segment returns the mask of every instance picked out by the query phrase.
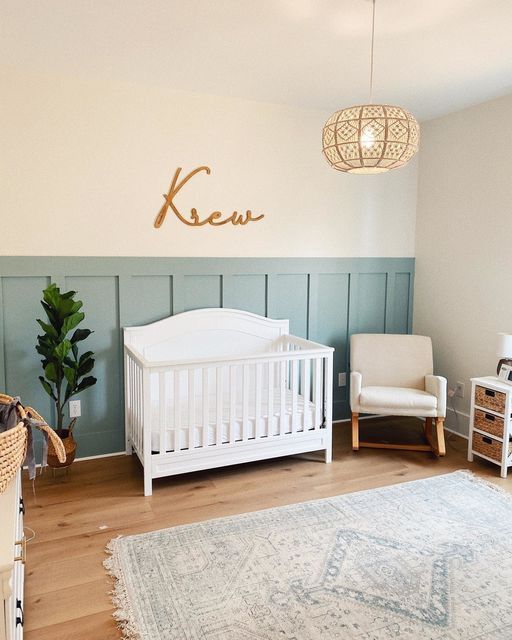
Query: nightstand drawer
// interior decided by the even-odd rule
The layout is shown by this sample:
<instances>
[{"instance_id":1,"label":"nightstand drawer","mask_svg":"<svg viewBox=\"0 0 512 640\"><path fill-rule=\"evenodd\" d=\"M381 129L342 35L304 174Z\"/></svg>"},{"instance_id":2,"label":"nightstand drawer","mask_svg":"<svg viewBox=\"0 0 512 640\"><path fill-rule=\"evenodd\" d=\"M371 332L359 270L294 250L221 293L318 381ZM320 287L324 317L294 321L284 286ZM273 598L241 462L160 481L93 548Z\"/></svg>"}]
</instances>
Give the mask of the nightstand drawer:
<instances>
[{"instance_id":1,"label":"nightstand drawer","mask_svg":"<svg viewBox=\"0 0 512 640\"><path fill-rule=\"evenodd\" d=\"M481 434L473 432L472 443L472 448L475 453L479 453L498 462L501 462L502 450L502 442ZM512 449L512 443L508 443L509 454Z\"/></svg>"},{"instance_id":2,"label":"nightstand drawer","mask_svg":"<svg viewBox=\"0 0 512 640\"><path fill-rule=\"evenodd\" d=\"M480 386L475 386L475 396L474 400L475 404L481 407L489 409L498 413L504 414L505 410L506 394L501 392L490 389Z\"/></svg>"},{"instance_id":3,"label":"nightstand drawer","mask_svg":"<svg viewBox=\"0 0 512 640\"><path fill-rule=\"evenodd\" d=\"M504 429L504 418L488 413L478 409L475 409L474 416L474 428L499 437L503 439Z\"/></svg>"}]
</instances>

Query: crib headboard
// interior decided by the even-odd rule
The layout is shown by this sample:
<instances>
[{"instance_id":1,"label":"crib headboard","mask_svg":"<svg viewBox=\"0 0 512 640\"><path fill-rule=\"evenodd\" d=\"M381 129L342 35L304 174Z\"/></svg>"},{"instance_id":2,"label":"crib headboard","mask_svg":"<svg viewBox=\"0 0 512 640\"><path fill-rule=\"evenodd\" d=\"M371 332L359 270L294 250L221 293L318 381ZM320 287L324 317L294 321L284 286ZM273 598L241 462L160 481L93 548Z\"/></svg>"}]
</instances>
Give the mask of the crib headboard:
<instances>
[{"instance_id":1,"label":"crib headboard","mask_svg":"<svg viewBox=\"0 0 512 640\"><path fill-rule=\"evenodd\" d=\"M272 344L281 336L289 333L289 320L275 320L244 311L233 309L209 308L184 312L143 326L124 328L124 343L138 351L146 359L152 362L190 360L198 358L220 357L224 358L232 356L257 354L271 350Z\"/></svg>"}]
</instances>

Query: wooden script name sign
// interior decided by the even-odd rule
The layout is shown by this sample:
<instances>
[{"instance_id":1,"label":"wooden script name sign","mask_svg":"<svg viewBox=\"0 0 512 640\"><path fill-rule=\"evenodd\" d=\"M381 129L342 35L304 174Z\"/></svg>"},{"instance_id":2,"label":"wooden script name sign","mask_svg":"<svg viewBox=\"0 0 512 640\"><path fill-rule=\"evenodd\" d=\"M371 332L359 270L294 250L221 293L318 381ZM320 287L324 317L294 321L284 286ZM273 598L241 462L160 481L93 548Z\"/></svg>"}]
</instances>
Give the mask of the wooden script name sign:
<instances>
[{"instance_id":1,"label":"wooden script name sign","mask_svg":"<svg viewBox=\"0 0 512 640\"><path fill-rule=\"evenodd\" d=\"M254 217L251 211L247 210L245 214L239 213L235 211L228 217L223 218L223 213L220 211L214 211L204 219L201 219L195 207L191 209L190 219L183 215L178 209L174 202L175 197L186 183L195 175L204 170L209 176L210 172L210 167L202 166L193 170L180 181L179 178L182 168L177 169L172 180L168 193L163 195L165 202L156 217L154 224L154 228L159 228L164 221L169 207L174 213L180 221L189 226L198 227L209 224L215 226L219 226L227 224L231 222L234 225L245 225L252 221L260 221L264 216L263 214Z\"/></svg>"}]
</instances>

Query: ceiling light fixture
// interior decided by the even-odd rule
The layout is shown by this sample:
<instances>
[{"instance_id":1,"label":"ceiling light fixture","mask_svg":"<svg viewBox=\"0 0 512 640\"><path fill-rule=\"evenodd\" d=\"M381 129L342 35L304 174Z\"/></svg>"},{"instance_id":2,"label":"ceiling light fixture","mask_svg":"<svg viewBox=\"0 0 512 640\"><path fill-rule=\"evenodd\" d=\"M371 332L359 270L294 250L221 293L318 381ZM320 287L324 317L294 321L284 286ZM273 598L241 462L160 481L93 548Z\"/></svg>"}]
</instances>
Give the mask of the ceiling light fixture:
<instances>
[{"instance_id":1,"label":"ceiling light fixture","mask_svg":"<svg viewBox=\"0 0 512 640\"><path fill-rule=\"evenodd\" d=\"M419 124L411 113L401 107L373 103L373 81L375 18L375 0L372 0L372 29L369 91L370 95L368 104L349 107L336 112L329 119L324 126L322 138L324 156L334 169L347 173L369 174L385 172L403 166L411 159L418 149L419 143Z\"/></svg>"}]
</instances>

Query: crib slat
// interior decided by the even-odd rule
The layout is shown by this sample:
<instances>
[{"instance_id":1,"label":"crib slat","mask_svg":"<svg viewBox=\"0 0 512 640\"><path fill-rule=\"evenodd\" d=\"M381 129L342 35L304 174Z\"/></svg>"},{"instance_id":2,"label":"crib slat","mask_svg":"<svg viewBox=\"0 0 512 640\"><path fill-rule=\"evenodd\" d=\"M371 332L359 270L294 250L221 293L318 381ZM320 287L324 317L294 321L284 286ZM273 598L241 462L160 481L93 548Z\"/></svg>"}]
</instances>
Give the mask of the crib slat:
<instances>
[{"instance_id":1,"label":"crib slat","mask_svg":"<svg viewBox=\"0 0 512 640\"><path fill-rule=\"evenodd\" d=\"M144 378L144 373L143 369L139 367L138 369L139 375L139 434L140 448L141 452L144 452L144 430L146 427L144 420L144 383L143 385Z\"/></svg>"},{"instance_id":2,"label":"crib slat","mask_svg":"<svg viewBox=\"0 0 512 640\"><path fill-rule=\"evenodd\" d=\"M209 418L209 368L202 368L202 413L203 417L202 421L201 442L201 446L203 447L207 446L208 442Z\"/></svg>"},{"instance_id":3,"label":"crib slat","mask_svg":"<svg viewBox=\"0 0 512 640\"><path fill-rule=\"evenodd\" d=\"M179 451L181 447L181 433L180 435L181 427L181 410L180 377L181 372L178 368L174 372L174 451Z\"/></svg>"},{"instance_id":4,"label":"crib slat","mask_svg":"<svg viewBox=\"0 0 512 640\"><path fill-rule=\"evenodd\" d=\"M130 391L129 362L129 356L125 351L124 356L124 382L125 404L125 450L127 454L129 450L129 439L131 438L130 409L131 402L130 397Z\"/></svg>"},{"instance_id":5,"label":"crib slat","mask_svg":"<svg viewBox=\"0 0 512 640\"><path fill-rule=\"evenodd\" d=\"M229 419L229 425L228 442L231 443L235 441L236 433L235 435L236 425L236 407L237 375L236 377L237 370L237 366L233 364L230 368L230 396Z\"/></svg>"},{"instance_id":6,"label":"crib slat","mask_svg":"<svg viewBox=\"0 0 512 640\"><path fill-rule=\"evenodd\" d=\"M262 382L262 367L261 363L256 363L255 380L255 431L254 436L258 439L261 435L260 431L261 427L260 425L261 417L261 404Z\"/></svg>"},{"instance_id":7,"label":"crib slat","mask_svg":"<svg viewBox=\"0 0 512 640\"><path fill-rule=\"evenodd\" d=\"M158 373L159 385L158 399L159 405L159 453L165 453L166 449L165 438L167 426L166 414L167 412L166 391L165 386L165 373L163 372Z\"/></svg>"},{"instance_id":8,"label":"crib slat","mask_svg":"<svg viewBox=\"0 0 512 640\"><path fill-rule=\"evenodd\" d=\"M223 393L223 366L216 367L216 423L214 437L214 444L217 445L222 442L222 427Z\"/></svg>"},{"instance_id":9,"label":"crib slat","mask_svg":"<svg viewBox=\"0 0 512 640\"><path fill-rule=\"evenodd\" d=\"M175 374L174 370L169 370L169 385L167 391L167 398L168 404L167 415L168 429L169 433L168 438L168 447L169 451L176 451L175 442L175 413L174 409L175 399L174 395L175 391L174 386L174 380Z\"/></svg>"},{"instance_id":10,"label":"crib slat","mask_svg":"<svg viewBox=\"0 0 512 640\"><path fill-rule=\"evenodd\" d=\"M297 425L298 417L297 412L298 390L298 368L299 362L295 359L291 361L291 370L292 368L291 377L292 406L291 413L291 432L294 433L297 431Z\"/></svg>"},{"instance_id":11,"label":"crib slat","mask_svg":"<svg viewBox=\"0 0 512 640\"><path fill-rule=\"evenodd\" d=\"M267 412L268 416L266 430L267 430L266 435L268 436L272 436L274 432L274 395L275 391L274 386L274 363L269 361L268 366L268 393Z\"/></svg>"},{"instance_id":12,"label":"crib slat","mask_svg":"<svg viewBox=\"0 0 512 640\"><path fill-rule=\"evenodd\" d=\"M141 402L140 367L136 364L134 364L134 383L135 405L135 415L136 433L136 437L137 447L140 455L142 453L141 440L141 432L142 428L140 412Z\"/></svg>"},{"instance_id":13,"label":"crib slat","mask_svg":"<svg viewBox=\"0 0 512 640\"><path fill-rule=\"evenodd\" d=\"M144 383L143 385L144 377L144 372L142 368L138 367L139 379L139 435L140 449L143 454L144 450L144 429L146 428L144 420Z\"/></svg>"},{"instance_id":14,"label":"crib slat","mask_svg":"<svg viewBox=\"0 0 512 640\"><path fill-rule=\"evenodd\" d=\"M130 379L131 393L131 401L132 423L132 435L134 443L138 451L138 445L137 434L138 430L137 425L137 411L136 382L136 373L134 363L130 358L130 364L131 370L130 374L131 380Z\"/></svg>"},{"instance_id":15,"label":"crib slat","mask_svg":"<svg viewBox=\"0 0 512 640\"><path fill-rule=\"evenodd\" d=\"M279 435L283 435L286 430L285 420L286 416L286 370L289 364L289 361L281 361L280 366L280 405L279 428Z\"/></svg>"},{"instance_id":16,"label":"crib slat","mask_svg":"<svg viewBox=\"0 0 512 640\"><path fill-rule=\"evenodd\" d=\"M196 420L195 413L195 369L188 369L188 432L188 445L189 451L195 447L195 424Z\"/></svg>"},{"instance_id":17,"label":"crib slat","mask_svg":"<svg viewBox=\"0 0 512 640\"><path fill-rule=\"evenodd\" d=\"M303 407L303 432L309 427L308 415L309 417L309 409L310 387L310 366L311 362L308 357L301 362L302 370L301 369L302 385Z\"/></svg>"},{"instance_id":18,"label":"crib slat","mask_svg":"<svg viewBox=\"0 0 512 640\"><path fill-rule=\"evenodd\" d=\"M133 360L132 363L132 388L133 392L132 401L132 425L134 438L135 442L138 452L140 452L140 448L139 435L140 429L138 411L139 395L139 391L137 383L138 375L138 368Z\"/></svg>"},{"instance_id":19,"label":"crib slat","mask_svg":"<svg viewBox=\"0 0 512 640\"><path fill-rule=\"evenodd\" d=\"M144 451L144 430L146 427L144 421L144 406L143 402L144 398L143 379L143 372L142 368L138 367L138 372L139 386L138 390L139 400L139 438L140 450L142 454Z\"/></svg>"},{"instance_id":20,"label":"crib slat","mask_svg":"<svg viewBox=\"0 0 512 640\"><path fill-rule=\"evenodd\" d=\"M322 358L315 358L314 381L314 393L315 415L315 422L314 427L315 429L319 427L321 420L322 389Z\"/></svg>"},{"instance_id":21,"label":"crib slat","mask_svg":"<svg viewBox=\"0 0 512 640\"><path fill-rule=\"evenodd\" d=\"M128 407L131 407L133 402L131 388L131 371L130 364L131 366L130 358L128 354L126 354L126 380L125 380L127 387L127 396L126 398Z\"/></svg>"},{"instance_id":22,"label":"crib slat","mask_svg":"<svg viewBox=\"0 0 512 640\"><path fill-rule=\"evenodd\" d=\"M132 364L130 356L127 353L126 357L127 369L127 380L126 380L128 389L127 400L127 407L126 414L128 429L128 433L130 438L133 444L133 401L134 403L132 387L133 383L133 379Z\"/></svg>"},{"instance_id":23,"label":"crib slat","mask_svg":"<svg viewBox=\"0 0 512 640\"><path fill-rule=\"evenodd\" d=\"M142 407L143 411L142 418L142 422L144 427L143 432L142 439L144 478L144 491L146 496L148 491L151 492L151 438L153 425L153 421L151 401L151 373L150 369L143 368L142 373Z\"/></svg>"},{"instance_id":24,"label":"crib slat","mask_svg":"<svg viewBox=\"0 0 512 640\"><path fill-rule=\"evenodd\" d=\"M136 446L139 453L141 453L140 442L140 432L139 409L139 405L140 399L139 395L140 391L139 386L139 372L138 367L133 362L133 380L134 402L134 408L133 406L134 414L135 438Z\"/></svg>"},{"instance_id":25,"label":"crib slat","mask_svg":"<svg viewBox=\"0 0 512 640\"><path fill-rule=\"evenodd\" d=\"M248 432L249 428L249 415L248 417L249 409L248 405L249 395L249 365L245 364L243 366L242 401L242 424L243 440L246 441L249 436Z\"/></svg>"},{"instance_id":26,"label":"crib slat","mask_svg":"<svg viewBox=\"0 0 512 640\"><path fill-rule=\"evenodd\" d=\"M141 394L140 373L140 369L137 364L135 367L135 394L136 400L135 404L136 426L136 435L137 447L140 455L142 454L141 439L141 419L140 415L141 399Z\"/></svg>"}]
</instances>

